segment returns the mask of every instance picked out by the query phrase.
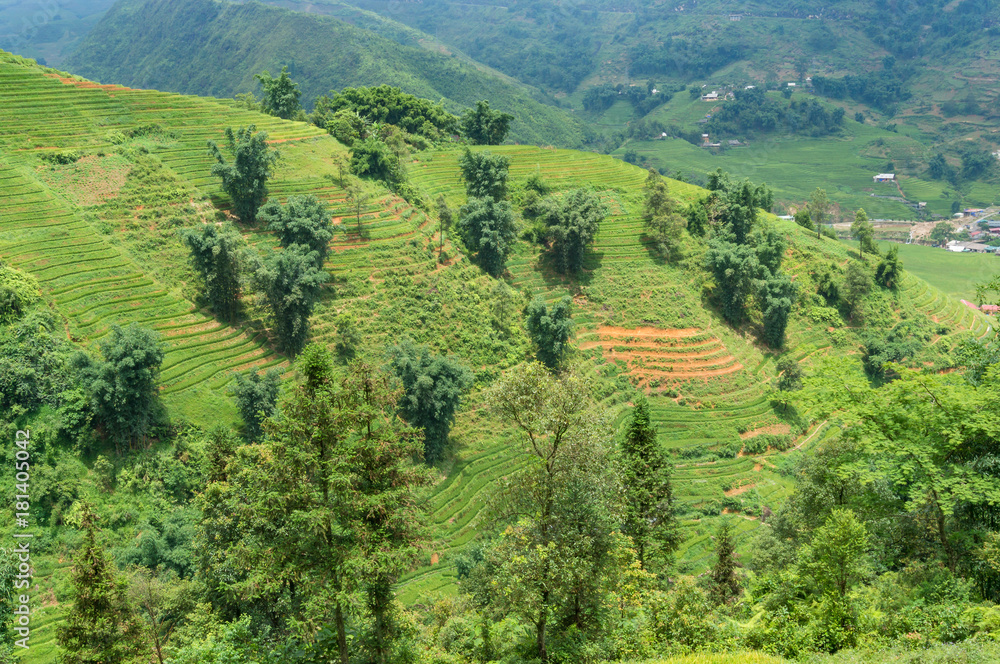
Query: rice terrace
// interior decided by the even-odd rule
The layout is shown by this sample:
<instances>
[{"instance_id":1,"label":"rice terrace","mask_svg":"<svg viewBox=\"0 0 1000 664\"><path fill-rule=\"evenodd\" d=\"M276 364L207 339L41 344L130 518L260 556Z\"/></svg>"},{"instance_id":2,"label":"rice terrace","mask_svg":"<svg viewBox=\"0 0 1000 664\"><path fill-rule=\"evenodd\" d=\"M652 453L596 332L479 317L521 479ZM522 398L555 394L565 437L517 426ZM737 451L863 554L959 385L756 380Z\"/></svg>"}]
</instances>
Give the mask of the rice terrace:
<instances>
[{"instance_id":1,"label":"rice terrace","mask_svg":"<svg viewBox=\"0 0 1000 664\"><path fill-rule=\"evenodd\" d=\"M0 424L7 439L3 495L13 508L0 529L7 543L30 538L31 566L0 550L0 662L77 663L415 664L528 663L736 664L996 661L1000 654L1000 471L1000 354L989 306L1000 298L1000 258L907 244L910 221L947 220L948 239L1000 244L993 194L1000 167L979 154L997 129L974 95L918 107L905 86L927 81L915 53L946 28L894 35L913 50L896 53L856 20L876 21L863 1L820 10L777 0L767 17L708 1L656 18L643 3L590 2L578 8L468 6L483 37L471 42L434 1L386 15L375 0L309 3L121 0L61 9L30 34L35 56L98 68L96 38L139 76L177 83L192 64L233 54L288 53L289 61L251 76L260 99L210 70L187 82L201 95L145 89L115 67L94 81L0 49ZM935 6L992 33L998 22L988 1ZM325 55L297 50L325 40L336 29L372 50ZM875 197L868 170L891 171L901 199ZM881 53L864 75L844 68L845 48ZM276 21L266 44L241 40L265 13ZM19 0L0 5L0 29L26 8ZM208 27L221 31L205 43L171 41ZM516 145L512 136L553 137L553 145ZM579 42L586 20L609 34ZM873 213L909 217L874 226L863 207ZM142 17L153 11L172 22L161 30ZM406 90L439 87L439 103ZM915 20L933 20L914 8L891 8ZM953 199L985 207L955 213ZM437 15L440 35L420 32ZM557 42L538 26L548 14ZM804 54L775 55L794 41Z\"/></svg>"}]
</instances>

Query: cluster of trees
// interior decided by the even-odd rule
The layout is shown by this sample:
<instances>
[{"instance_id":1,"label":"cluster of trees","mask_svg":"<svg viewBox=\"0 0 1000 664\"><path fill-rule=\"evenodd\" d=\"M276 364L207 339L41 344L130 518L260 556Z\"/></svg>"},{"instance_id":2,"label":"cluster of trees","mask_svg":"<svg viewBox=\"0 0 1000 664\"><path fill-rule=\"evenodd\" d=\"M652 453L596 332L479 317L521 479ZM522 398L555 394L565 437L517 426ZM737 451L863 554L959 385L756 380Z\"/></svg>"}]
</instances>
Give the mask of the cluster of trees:
<instances>
[{"instance_id":1,"label":"cluster of trees","mask_svg":"<svg viewBox=\"0 0 1000 664\"><path fill-rule=\"evenodd\" d=\"M316 125L327 129L347 146L354 141L341 139L352 131L357 117L368 123L380 123L393 125L412 135L418 135L434 142L459 132L459 118L445 110L442 105L404 93L398 88L387 85L374 87L345 88L337 92L331 91L329 96L322 96L316 100L312 120ZM346 132L343 125L350 127Z\"/></svg>"},{"instance_id":2,"label":"cluster of trees","mask_svg":"<svg viewBox=\"0 0 1000 664\"><path fill-rule=\"evenodd\" d=\"M516 230L514 214L508 198L508 185L509 158L486 151L473 152L466 149L459 161L462 177L466 184L467 202L460 210L457 225L458 233L467 249L474 254L474 259L486 272L498 278L504 271L507 258L513 250L516 239Z\"/></svg>"},{"instance_id":3,"label":"cluster of trees","mask_svg":"<svg viewBox=\"0 0 1000 664\"><path fill-rule=\"evenodd\" d=\"M678 260L682 255L684 246L689 235L703 236L707 229L707 213L703 205L693 204L686 210L686 214L682 215L678 202L670 196L667 184L657 171L649 169L644 188L645 196L643 219L647 232L651 237L658 254L666 260Z\"/></svg>"},{"instance_id":4,"label":"cluster of trees","mask_svg":"<svg viewBox=\"0 0 1000 664\"><path fill-rule=\"evenodd\" d=\"M793 101L786 105L769 97L763 89L757 88L738 90L734 93L735 101L723 105L713 116L706 127L711 132L726 135L768 133L776 131L805 134L813 136L823 136L838 132L843 125L844 109L838 108L828 110L814 100Z\"/></svg>"},{"instance_id":5,"label":"cluster of trees","mask_svg":"<svg viewBox=\"0 0 1000 664\"><path fill-rule=\"evenodd\" d=\"M57 335L62 328L52 313L41 307L37 282L15 269L0 264L0 294L17 295L6 299L0 313L0 422L9 423L28 413L44 408L51 412L48 433L52 438L89 451L99 451L109 447L120 453L142 446L151 435L158 435L167 421L157 396L159 373L164 356L162 341L156 332L132 324L125 327L113 324L109 332L97 345L98 356L79 350Z\"/></svg>"},{"instance_id":6,"label":"cluster of trees","mask_svg":"<svg viewBox=\"0 0 1000 664\"><path fill-rule=\"evenodd\" d=\"M213 169L213 173L222 177L223 188L233 201L234 210L242 221L250 226L261 221L278 237L282 250L263 257L247 247L238 231L229 225L207 224L181 232L190 249L193 266L204 282L206 299L215 314L227 322L234 323L242 311L240 305L247 284L264 299L272 317L278 345L285 352L294 355L304 347L308 334L308 320L318 299L321 287L330 277L323 267L332 235L331 216L323 203L311 195L290 197L284 206L272 200L264 204L267 193L266 183L278 158L278 152L269 148L266 142L267 134L252 125L234 132L228 127L226 134L233 160L227 161L218 146L210 141L209 146L219 162Z\"/></svg>"},{"instance_id":7,"label":"cluster of trees","mask_svg":"<svg viewBox=\"0 0 1000 664\"><path fill-rule=\"evenodd\" d=\"M695 39L691 40L679 37L668 39L658 47L648 44L637 45L629 51L629 74L636 77L665 76L687 80L699 78L739 60L745 59L755 50L755 46L734 34L729 34L722 38L713 40Z\"/></svg>"},{"instance_id":8,"label":"cluster of trees","mask_svg":"<svg viewBox=\"0 0 1000 664\"><path fill-rule=\"evenodd\" d=\"M709 189L714 193L702 202L706 218L715 220L704 263L716 282L715 297L720 306L723 317L732 325L740 325L748 320L750 311L757 310L761 317L763 340L772 347L782 347L789 315L798 293L796 285L780 269L787 243L778 231L759 220L758 209L769 210L773 202L772 193L764 184L756 186L747 181L733 182L720 170L709 176Z\"/></svg>"},{"instance_id":9,"label":"cluster of trees","mask_svg":"<svg viewBox=\"0 0 1000 664\"><path fill-rule=\"evenodd\" d=\"M981 147L969 147L961 153L961 168L956 168L949 163L943 153L937 152L928 163L928 175L933 179L950 181L954 186L959 186L963 180L970 181L988 177L997 171L997 159L989 149Z\"/></svg>"},{"instance_id":10,"label":"cluster of trees","mask_svg":"<svg viewBox=\"0 0 1000 664\"><path fill-rule=\"evenodd\" d=\"M813 88L820 94L836 99L850 98L868 104L885 112L892 114L899 103L908 100L912 95L907 86L907 82L914 74L913 66L903 65L896 66L896 59L892 55L884 57L882 69L861 74L850 74L840 78L827 77L818 75L813 77Z\"/></svg>"},{"instance_id":11,"label":"cluster of trees","mask_svg":"<svg viewBox=\"0 0 1000 664\"><path fill-rule=\"evenodd\" d=\"M658 106L668 102L673 94L673 90L659 90L654 82L650 79L645 87L634 85L629 85L605 83L589 88L584 95L582 102L584 109L597 113L606 110L619 100L629 101L639 115L644 116Z\"/></svg>"}]
</instances>

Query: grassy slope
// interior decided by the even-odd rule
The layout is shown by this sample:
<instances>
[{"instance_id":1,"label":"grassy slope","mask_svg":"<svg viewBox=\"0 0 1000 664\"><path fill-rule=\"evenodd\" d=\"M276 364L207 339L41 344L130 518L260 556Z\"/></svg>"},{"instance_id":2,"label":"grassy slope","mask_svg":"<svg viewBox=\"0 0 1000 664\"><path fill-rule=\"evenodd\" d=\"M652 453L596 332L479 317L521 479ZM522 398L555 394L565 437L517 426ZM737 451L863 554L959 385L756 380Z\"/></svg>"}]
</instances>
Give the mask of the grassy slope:
<instances>
[{"instance_id":1,"label":"grassy slope","mask_svg":"<svg viewBox=\"0 0 1000 664\"><path fill-rule=\"evenodd\" d=\"M579 125L569 113L536 100L541 94L496 72L485 71L462 58L399 43L331 17L299 13L255 3L239 4L209 0L122 0L113 7L66 64L67 68L88 78L132 86L224 97L260 88L252 76L266 69L275 74L286 64L303 91L303 104L311 106L316 97L346 86L392 84L423 98L442 100L451 111L458 112L482 99L491 100L492 106L516 115L509 138L516 141L577 146L582 137Z\"/></svg>"},{"instance_id":2,"label":"grassy slope","mask_svg":"<svg viewBox=\"0 0 1000 664\"><path fill-rule=\"evenodd\" d=\"M332 157L345 149L311 127L237 110L212 100L91 84L0 57L0 102L6 110L0 126L0 258L40 278L46 300L62 315L68 332L84 345L93 345L114 321L137 321L169 336L164 396L173 416L209 425L233 415L224 391L233 370L282 362L262 342L262 330L221 326L192 304L184 251L174 230L217 219L211 206L228 204L211 175L205 140L221 137L223 127L253 122L267 129L284 154L271 194L280 200L294 193L314 193L331 204L337 229L327 266L335 278L313 320L315 339L333 341L337 313L354 314L372 356L404 334L460 357L475 370L479 386L487 384L503 369L521 363L529 348L516 311L508 312L505 326L484 325L496 312L492 281L446 243L448 265L437 264L435 223L403 201L379 191L362 213L360 233L336 182ZM566 294L574 295L577 349L574 356L583 371L602 379L602 406L621 421L637 388L648 392L661 441L669 448L715 447L758 432L779 430L782 422L767 397L775 356L725 325L704 302L705 278L698 269L656 263L643 241L638 215L645 172L611 157L561 150L508 146L495 149L511 157L513 182L538 171L558 192L586 184L598 189L613 213L603 226L578 281L556 275L538 248L521 243L509 265L511 282L527 295L542 294L550 302ZM478 533L490 483L525 463L519 439L482 411L473 392L455 424L455 456L440 467L440 480L427 500L435 535L423 567L410 576L401 597L411 602L454 590L453 554ZM704 463L678 461L675 480L687 538L681 552L682 570L698 571L707 564L725 490L752 485L752 489L734 498L775 506L792 486L778 470L787 454L766 453ZM915 277L907 276L897 306L909 316L930 315L947 331L936 343L949 344L959 334L986 334L986 320ZM786 266L804 288L817 261L845 263L851 252L845 245L809 235L793 224L776 222L792 243ZM412 181L430 197L443 193L453 206L463 201L455 150L421 153L409 165ZM816 326L800 308L789 326L789 352L807 365L823 353L852 351L852 332ZM151 123L162 125L161 133L113 146L120 131ZM87 156L71 166L46 166L39 155L71 149ZM832 431L820 423L797 441L806 450ZM271 234L247 228L247 238L263 250L276 245ZM752 508L736 518L743 538L757 525ZM695 187L671 181L673 194L688 200L702 192ZM918 360L942 364L930 351Z\"/></svg>"}]
</instances>

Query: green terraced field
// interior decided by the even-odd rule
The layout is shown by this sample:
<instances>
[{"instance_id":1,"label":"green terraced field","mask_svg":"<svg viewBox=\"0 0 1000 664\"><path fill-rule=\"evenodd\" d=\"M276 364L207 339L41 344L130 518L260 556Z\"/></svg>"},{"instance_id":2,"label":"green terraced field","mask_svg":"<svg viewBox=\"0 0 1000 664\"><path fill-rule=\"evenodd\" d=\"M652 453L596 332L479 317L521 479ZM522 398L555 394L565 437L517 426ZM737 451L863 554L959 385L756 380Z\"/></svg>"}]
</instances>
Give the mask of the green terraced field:
<instances>
[{"instance_id":1,"label":"green terraced field","mask_svg":"<svg viewBox=\"0 0 1000 664\"><path fill-rule=\"evenodd\" d=\"M296 194L314 194L329 204L336 228L326 266L333 277L313 318L313 339L333 344L339 314L352 314L365 341L362 351L376 357L403 335L459 357L475 372L477 386L458 415L453 431L454 455L442 464L426 505L434 536L422 566L407 577L399 597L412 603L455 592L454 556L484 525L489 488L525 463L521 440L479 407L477 390L531 353L516 310L503 331L488 322L495 284L446 240L444 264L439 262L437 220L385 190L377 188L357 220L339 183L333 158L346 148L314 127L239 110L222 101L92 84L0 59L0 258L36 276L72 339L92 348L115 322L134 321L161 331L167 343L162 395L174 418L207 425L236 416L225 390L233 372L251 367L286 366L286 359L270 349L260 325L223 326L194 304L197 291L177 229L222 219L229 202L211 174L207 140L221 140L225 127L256 123L283 153L270 194L279 201ZM678 454L675 488L686 539L679 556L682 570L700 571L709 564L710 540L725 509L745 542L759 522L760 506L776 507L792 488L790 479L779 472L783 457L801 452L771 450L724 459L714 453L763 433L792 435L796 449L806 451L837 431L826 422L793 432L769 400L776 354L723 323L705 300L706 281L693 246L690 261L665 266L652 253L639 216L646 171L609 156L526 146L493 147L510 158L513 183L538 173L558 192L591 185L610 209L578 277L559 276L540 247L521 242L508 263L507 281L526 297L573 297L576 338L575 363L604 386L601 407L621 424L638 389L647 393L661 442ZM987 333L986 319L911 275L905 280L899 301L947 327L939 339ZM407 165L412 183L431 201L442 193L453 208L465 202L456 149L419 152ZM770 218L790 240L788 271L804 284L816 259L846 263L852 252L846 245L807 234L799 226ZM839 348L840 339L796 309L788 329L789 352L806 366ZM242 228L250 243L265 251L278 245L266 230ZM74 164L52 167L39 155L71 150L84 157ZM686 201L701 195L698 187L670 180L671 194ZM126 132L152 126L152 132L127 139Z\"/></svg>"}]
</instances>

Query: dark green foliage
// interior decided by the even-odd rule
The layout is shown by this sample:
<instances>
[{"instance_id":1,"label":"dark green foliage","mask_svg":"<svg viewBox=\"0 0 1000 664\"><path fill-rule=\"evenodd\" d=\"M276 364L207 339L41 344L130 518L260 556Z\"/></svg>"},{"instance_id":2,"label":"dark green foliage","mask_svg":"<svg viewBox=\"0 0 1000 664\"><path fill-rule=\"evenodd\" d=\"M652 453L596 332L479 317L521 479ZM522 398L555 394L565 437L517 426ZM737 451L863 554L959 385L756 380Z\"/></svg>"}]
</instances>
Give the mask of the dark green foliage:
<instances>
[{"instance_id":1,"label":"dark green foliage","mask_svg":"<svg viewBox=\"0 0 1000 664\"><path fill-rule=\"evenodd\" d=\"M498 201L490 197L484 198L469 198L467 203L461 208L457 228L465 246L476 255L475 260L486 272L495 277L499 277L504 271L507 258L513 250L513 246L517 236L514 217L510 204L505 200Z\"/></svg>"},{"instance_id":2,"label":"dark green foliage","mask_svg":"<svg viewBox=\"0 0 1000 664\"><path fill-rule=\"evenodd\" d=\"M502 144L510 128L510 124L514 120L514 116L510 114L491 109L488 101L478 101L474 110L470 109L463 114L461 121L462 133L472 142L479 145L498 145Z\"/></svg>"},{"instance_id":3,"label":"dark green foliage","mask_svg":"<svg viewBox=\"0 0 1000 664\"><path fill-rule=\"evenodd\" d=\"M356 322L352 315L346 312L339 315L336 320L336 339L334 347L335 352L342 362L347 362L355 358L357 350L363 339L357 328Z\"/></svg>"},{"instance_id":4,"label":"dark green foliage","mask_svg":"<svg viewBox=\"0 0 1000 664\"><path fill-rule=\"evenodd\" d=\"M873 332L865 335L862 356L866 372L874 379L892 378L895 374L886 372L886 363L898 363L912 357L921 350L924 344L929 338L929 334L913 321L904 321L899 323L887 333L879 333Z\"/></svg>"},{"instance_id":5,"label":"dark green foliage","mask_svg":"<svg viewBox=\"0 0 1000 664\"><path fill-rule=\"evenodd\" d=\"M777 132L802 134L812 136L823 136L838 132L843 124L844 109L838 108L828 111L816 101L811 99L783 104L767 96L761 87L734 91L735 100L721 106L708 123L707 130L712 134L735 135L741 136ZM785 88L790 97L791 88Z\"/></svg>"},{"instance_id":6,"label":"dark green foliage","mask_svg":"<svg viewBox=\"0 0 1000 664\"><path fill-rule=\"evenodd\" d=\"M880 261L876 269L875 278L876 283L885 288L894 290L896 289L902 276L903 266L902 262L898 256L898 248L894 243L887 251L885 255Z\"/></svg>"},{"instance_id":7,"label":"dark green foliage","mask_svg":"<svg viewBox=\"0 0 1000 664\"><path fill-rule=\"evenodd\" d=\"M754 46L734 35L715 44L702 39L671 38L663 40L659 48L647 43L633 48L629 53L629 72L631 76L641 77L653 75L662 75L688 80L704 76L725 66L730 63L747 57L755 50Z\"/></svg>"},{"instance_id":8,"label":"dark green foliage","mask_svg":"<svg viewBox=\"0 0 1000 664\"><path fill-rule=\"evenodd\" d=\"M329 280L329 274L317 268L317 253L301 245L292 245L286 249L271 256L256 269L254 277L258 287L264 295L273 318L279 349L294 356L304 347L308 335L310 315L318 299L322 284Z\"/></svg>"},{"instance_id":9,"label":"dark green foliage","mask_svg":"<svg viewBox=\"0 0 1000 664\"><path fill-rule=\"evenodd\" d=\"M42 155L41 159L46 162L55 165L67 165L75 163L80 160L81 156L78 152L67 151L65 152L49 152Z\"/></svg>"},{"instance_id":10,"label":"dark green foliage","mask_svg":"<svg viewBox=\"0 0 1000 664\"><path fill-rule=\"evenodd\" d=\"M374 135L370 135L362 141L355 142L351 149L351 171L354 175L381 180L391 187L395 186L404 181L405 177L398 155L384 142Z\"/></svg>"},{"instance_id":11,"label":"dark green foliage","mask_svg":"<svg viewBox=\"0 0 1000 664\"><path fill-rule=\"evenodd\" d=\"M146 651L143 627L128 599L126 582L116 577L114 565L96 539L95 515L85 505L80 525L84 532L84 541L74 560L72 579L75 596L64 623L57 628L57 639L63 651L59 657L59 664L105 664L110 663L133 664L150 659Z\"/></svg>"},{"instance_id":12,"label":"dark green foliage","mask_svg":"<svg viewBox=\"0 0 1000 664\"><path fill-rule=\"evenodd\" d=\"M539 295L525 309L527 330L537 348L536 357L551 370L558 367L569 347L568 342L570 338L573 324L571 317L571 297L566 297L549 307Z\"/></svg>"},{"instance_id":13,"label":"dark green foliage","mask_svg":"<svg viewBox=\"0 0 1000 664\"><path fill-rule=\"evenodd\" d=\"M841 296L848 308L849 313L852 319L860 312L862 302L871 290L873 286L873 278L869 267L866 263L856 260L851 260L848 266L841 292Z\"/></svg>"},{"instance_id":14,"label":"dark green foliage","mask_svg":"<svg viewBox=\"0 0 1000 664\"><path fill-rule=\"evenodd\" d=\"M803 372L800 365L791 357L785 357L778 361L776 368L779 375L774 386L780 391L787 392L801 390L803 386L802 381Z\"/></svg>"},{"instance_id":15,"label":"dark green foliage","mask_svg":"<svg viewBox=\"0 0 1000 664\"><path fill-rule=\"evenodd\" d=\"M697 203L693 203L688 206L686 213L687 227L688 232L693 236L702 237L706 234L709 226L709 220L707 210L704 204Z\"/></svg>"},{"instance_id":16,"label":"dark green foliage","mask_svg":"<svg viewBox=\"0 0 1000 664\"><path fill-rule=\"evenodd\" d=\"M774 348L780 348L784 342L784 334L790 312L797 296L797 287L788 276L781 273L777 273L766 281L761 290L764 328L764 341Z\"/></svg>"},{"instance_id":17,"label":"dark green foliage","mask_svg":"<svg viewBox=\"0 0 1000 664\"><path fill-rule=\"evenodd\" d=\"M939 152L934 155L930 160L928 164L928 173L932 179L950 179L955 175L954 170L947 162L943 154Z\"/></svg>"},{"instance_id":18,"label":"dark green foliage","mask_svg":"<svg viewBox=\"0 0 1000 664\"><path fill-rule=\"evenodd\" d=\"M666 455L656 441L656 431L650 420L648 404L644 397L639 397L633 410L626 434L621 446L622 484L625 491L625 511L622 532L632 538L640 564L649 569L654 569L649 565L650 553L662 556L672 553L680 542L674 515L670 465ZM661 560L660 564L665 565L666 561Z\"/></svg>"},{"instance_id":19,"label":"dark green foliage","mask_svg":"<svg viewBox=\"0 0 1000 664\"><path fill-rule=\"evenodd\" d=\"M609 211L592 189L581 188L569 192L559 198L549 200L542 217L548 229L548 234L556 259L557 269L561 272L578 272L582 267L586 247L592 242Z\"/></svg>"},{"instance_id":20,"label":"dark green foliage","mask_svg":"<svg viewBox=\"0 0 1000 664\"><path fill-rule=\"evenodd\" d=\"M385 123L397 126L407 132L435 140L458 132L458 118L448 112L440 105L403 92L397 87L381 85L376 87L349 87L336 92L331 91L331 97L321 97L317 99L314 120L318 125L326 127L334 133L331 123L333 117L346 111L371 122Z\"/></svg>"},{"instance_id":21,"label":"dark green foliage","mask_svg":"<svg viewBox=\"0 0 1000 664\"><path fill-rule=\"evenodd\" d=\"M288 73L288 67L284 65L278 78L273 78L267 70L253 77L261 83L264 92L261 104L264 112L284 119L292 119L301 108L300 102L301 92L297 84L292 81Z\"/></svg>"},{"instance_id":22,"label":"dark green foliage","mask_svg":"<svg viewBox=\"0 0 1000 664\"><path fill-rule=\"evenodd\" d=\"M115 441L119 446L133 443L145 438L153 419L158 393L157 382L164 354L161 338L156 332L140 327L133 323L124 328L117 325L112 326L109 336L98 344L104 361L97 363L90 368L93 378L90 387L96 406L97 419L107 437Z\"/></svg>"},{"instance_id":23,"label":"dark green foliage","mask_svg":"<svg viewBox=\"0 0 1000 664\"><path fill-rule=\"evenodd\" d=\"M316 267L321 270L329 250L329 243L333 236L331 216L325 204L313 195L290 196L284 206L274 201L269 202L262 207L258 216L259 220L267 224L268 230L274 231L279 239L282 247L287 248L294 244L306 247L308 251L316 254Z\"/></svg>"},{"instance_id":24,"label":"dark green foliage","mask_svg":"<svg viewBox=\"0 0 1000 664\"><path fill-rule=\"evenodd\" d=\"M10 324L24 315L32 304L40 300L39 285L35 278L0 262L0 325Z\"/></svg>"},{"instance_id":25,"label":"dark green foliage","mask_svg":"<svg viewBox=\"0 0 1000 664\"><path fill-rule=\"evenodd\" d=\"M836 264L828 264L820 267L813 274L817 289L817 293L823 297L829 306L837 306L840 300L841 293L840 290L839 269Z\"/></svg>"},{"instance_id":26,"label":"dark green foliage","mask_svg":"<svg viewBox=\"0 0 1000 664\"><path fill-rule=\"evenodd\" d=\"M980 148L968 148L962 155L961 159L962 163L962 178L969 180L979 179L986 176L996 170L997 159L993 154L990 149Z\"/></svg>"},{"instance_id":27,"label":"dark green foliage","mask_svg":"<svg viewBox=\"0 0 1000 664\"><path fill-rule=\"evenodd\" d=\"M848 97L871 105L883 111L890 111L899 103L910 98L911 94L906 85L913 72L912 67L894 67L887 69L885 68L856 75L848 75L838 79L819 75L813 77L813 88L818 93L836 99Z\"/></svg>"},{"instance_id":28,"label":"dark green foliage","mask_svg":"<svg viewBox=\"0 0 1000 664\"><path fill-rule=\"evenodd\" d=\"M240 220L248 224L255 224L257 212L268 196L267 181L272 175L280 152L268 148L266 131L257 132L255 125L239 128L235 133L231 127L225 130L227 146L233 160L228 162L214 141L208 141L210 151L217 161L212 168L212 175L222 178L222 188L229 196L233 205L233 211Z\"/></svg>"},{"instance_id":29,"label":"dark green foliage","mask_svg":"<svg viewBox=\"0 0 1000 664\"><path fill-rule=\"evenodd\" d=\"M507 181L510 162L508 157L486 151L480 151L474 152L466 148L459 160L462 177L466 184L467 196L471 198L484 198L489 197L495 200L501 200L507 198Z\"/></svg>"},{"instance_id":30,"label":"dark green foliage","mask_svg":"<svg viewBox=\"0 0 1000 664\"><path fill-rule=\"evenodd\" d=\"M209 223L193 229L187 229L182 232L182 237L190 248L192 264L205 283L206 296L212 309L221 319L231 323L236 321L240 308L241 268L239 249L242 240L239 234L227 226L221 230L214 224Z\"/></svg>"},{"instance_id":31,"label":"dark green foliage","mask_svg":"<svg viewBox=\"0 0 1000 664\"><path fill-rule=\"evenodd\" d=\"M757 254L752 247L733 243L718 239L712 239L705 255L705 265L713 276L718 286L715 294L721 305L722 313L725 319L735 326L741 324L745 317L748 299L753 293L761 273L761 267Z\"/></svg>"},{"instance_id":32,"label":"dark green foliage","mask_svg":"<svg viewBox=\"0 0 1000 664\"><path fill-rule=\"evenodd\" d=\"M448 435L463 394L472 386L473 376L464 366L451 359L432 355L428 347L415 345L409 338L405 338L389 351L392 369L403 383L404 392L398 404L401 415L411 425L424 430L424 459L429 465L441 460L447 444Z\"/></svg>"},{"instance_id":33,"label":"dark green foliage","mask_svg":"<svg viewBox=\"0 0 1000 664\"><path fill-rule=\"evenodd\" d=\"M256 369L251 369L244 373L239 373L234 376L235 384L231 390L236 402L237 408L244 423L247 439L251 442L257 442L262 434L262 423L269 417L275 414L277 401L280 388L280 372L276 368L260 374Z\"/></svg>"},{"instance_id":34,"label":"dark green foliage","mask_svg":"<svg viewBox=\"0 0 1000 664\"><path fill-rule=\"evenodd\" d=\"M716 561L710 574L713 594L718 603L728 603L732 601L740 594L741 590L737 574L738 564L736 558L734 535L731 524L726 520L719 530L715 539L715 553Z\"/></svg>"},{"instance_id":35,"label":"dark green foliage","mask_svg":"<svg viewBox=\"0 0 1000 664\"><path fill-rule=\"evenodd\" d=\"M658 253L666 259L674 259L680 257L684 238L684 229L688 220L677 212L677 202L670 196L666 182L655 170L649 169L644 188L645 195L643 220ZM692 204L687 213L703 231L707 223L707 214L700 204Z\"/></svg>"}]
</instances>

